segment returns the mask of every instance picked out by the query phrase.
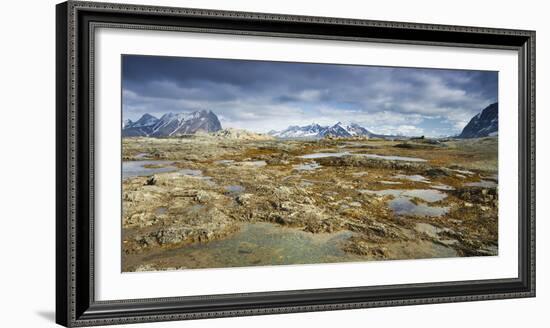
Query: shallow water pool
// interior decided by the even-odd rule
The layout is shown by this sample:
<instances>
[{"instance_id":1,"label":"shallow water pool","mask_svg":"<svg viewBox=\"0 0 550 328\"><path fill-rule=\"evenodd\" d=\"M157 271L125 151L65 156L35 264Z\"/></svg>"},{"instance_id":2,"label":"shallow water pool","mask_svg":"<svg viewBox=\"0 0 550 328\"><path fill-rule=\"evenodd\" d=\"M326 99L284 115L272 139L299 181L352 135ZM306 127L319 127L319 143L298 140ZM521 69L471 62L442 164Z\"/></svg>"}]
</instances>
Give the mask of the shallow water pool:
<instances>
[{"instance_id":1,"label":"shallow water pool","mask_svg":"<svg viewBox=\"0 0 550 328\"><path fill-rule=\"evenodd\" d=\"M298 264L340 262L365 260L365 257L344 252L341 248L343 242L354 234L352 232L346 231L331 233L312 234L298 229L282 227L278 225L269 223L246 223L241 226L240 230L224 239L184 246L184 247L166 250L164 252L151 254L143 258L142 261L149 261L162 262L169 266L178 267L203 268L230 267L265 265Z\"/></svg>"}]
</instances>

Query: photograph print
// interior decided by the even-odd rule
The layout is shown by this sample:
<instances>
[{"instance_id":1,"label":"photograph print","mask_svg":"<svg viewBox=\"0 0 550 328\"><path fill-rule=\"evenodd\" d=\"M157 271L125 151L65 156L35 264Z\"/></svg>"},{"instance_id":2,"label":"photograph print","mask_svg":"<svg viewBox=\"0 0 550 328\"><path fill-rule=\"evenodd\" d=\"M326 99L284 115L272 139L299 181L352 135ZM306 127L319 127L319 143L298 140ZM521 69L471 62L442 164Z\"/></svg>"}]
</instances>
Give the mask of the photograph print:
<instances>
[{"instance_id":1,"label":"photograph print","mask_svg":"<svg viewBox=\"0 0 550 328\"><path fill-rule=\"evenodd\" d=\"M122 196L122 271L126 272L395 260L409 260L498 255L498 71L487 71L243 60L133 55L122 55Z\"/></svg>"}]
</instances>

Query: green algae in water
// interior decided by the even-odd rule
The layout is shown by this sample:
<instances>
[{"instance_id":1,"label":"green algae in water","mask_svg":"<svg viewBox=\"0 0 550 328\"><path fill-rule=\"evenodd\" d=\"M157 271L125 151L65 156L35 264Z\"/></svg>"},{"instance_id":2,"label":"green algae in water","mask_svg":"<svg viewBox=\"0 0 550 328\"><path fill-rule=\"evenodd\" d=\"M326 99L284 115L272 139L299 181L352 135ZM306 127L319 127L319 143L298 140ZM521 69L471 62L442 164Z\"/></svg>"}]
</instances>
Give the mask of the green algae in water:
<instances>
[{"instance_id":1,"label":"green algae in water","mask_svg":"<svg viewBox=\"0 0 550 328\"><path fill-rule=\"evenodd\" d=\"M341 248L343 242L354 234L349 231L343 231L332 233L313 234L292 228L286 228L272 223L247 223L242 225L240 230L234 234L220 240L183 246L184 247L166 250L161 253L151 254L142 259L146 262L153 261L174 267L197 268L213 268L292 264L307 264L358 261L364 260L365 257L344 252Z\"/></svg>"}]
</instances>

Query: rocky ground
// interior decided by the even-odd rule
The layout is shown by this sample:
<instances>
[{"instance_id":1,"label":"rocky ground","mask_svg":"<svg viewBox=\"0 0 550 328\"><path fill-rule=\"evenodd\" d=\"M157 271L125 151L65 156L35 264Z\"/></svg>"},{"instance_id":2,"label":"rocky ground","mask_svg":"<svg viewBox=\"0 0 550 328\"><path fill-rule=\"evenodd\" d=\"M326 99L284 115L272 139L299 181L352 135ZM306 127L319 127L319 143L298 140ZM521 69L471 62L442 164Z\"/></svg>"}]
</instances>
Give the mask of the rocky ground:
<instances>
[{"instance_id":1,"label":"rocky ground","mask_svg":"<svg viewBox=\"0 0 550 328\"><path fill-rule=\"evenodd\" d=\"M123 271L141 271L186 268L395 259L496 255L498 250L497 138L489 138L441 141L425 139L402 141L347 139L325 139L312 141L278 140L249 136L243 138L220 135L200 135L191 137L169 138L123 138L123 165L138 165L138 170L123 177ZM335 243L336 250L332 256L297 259L281 251L274 258L254 250L267 248L260 240L252 244L243 240L234 249L227 247L224 252L234 252L236 260L230 263L220 262L225 253L208 256L208 248L241 235L244 228L258 223L269 223L282 231L299 231L301 238L327 236L324 240L336 240L327 237L348 233ZM254 254L253 260L245 260Z\"/></svg>"}]
</instances>

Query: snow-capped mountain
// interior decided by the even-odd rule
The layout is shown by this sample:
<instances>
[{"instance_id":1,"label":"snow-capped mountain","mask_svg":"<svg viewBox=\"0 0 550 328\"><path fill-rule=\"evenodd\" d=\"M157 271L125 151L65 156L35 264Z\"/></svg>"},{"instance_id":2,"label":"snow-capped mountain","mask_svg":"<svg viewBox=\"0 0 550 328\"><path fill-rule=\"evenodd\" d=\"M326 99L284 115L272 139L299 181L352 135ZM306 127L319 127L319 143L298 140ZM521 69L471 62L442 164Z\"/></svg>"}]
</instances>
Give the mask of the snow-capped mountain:
<instances>
[{"instance_id":1,"label":"snow-capped mountain","mask_svg":"<svg viewBox=\"0 0 550 328\"><path fill-rule=\"evenodd\" d=\"M268 134L275 137L282 138L322 138L326 136L344 137L361 136L373 136L375 135L365 128L355 123L344 125L341 121L331 126L322 126L315 123L301 127L299 126L290 126L286 129L281 131L270 131Z\"/></svg>"},{"instance_id":2,"label":"snow-capped mountain","mask_svg":"<svg viewBox=\"0 0 550 328\"><path fill-rule=\"evenodd\" d=\"M352 124L346 126L345 128L347 132L353 136L363 136L365 135L370 136L374 136L374 134L370 132L370 131L363 127L362 127L356 123L350 123Z\"/></svg>"},{"instance_id":3,"label":"snow-capped mountain","mask_svg":"<svg viewBox=\"0 0 550 328\"><path fill-rule=\"evenodd\" d=\"M348 130L348 126L344 126L341 122L338 122L332 126L328 127L324 132L323 130L323 136L327 136L328 135L336 137L351 137L352 135Z\"/></svg>"},{"instance_id":4,"label":"snow-capped mountain","mask_svg":"<svg viewBox=\"0 0 550 328\"><path fill-rule=\"evenodd\" d=\"M319 124L314 123L309 125L299 127L301 126L290 126L286 129L281 131L270 131L268 134L275 137L282 138L315 138L321 136L323 132L327 127L320 126Z\"/></svg>"},{"instance_id":5,"label":"snow-capped mountain","mask_svg":"<svg viewBox=\"0 0 550 328\"><path fill-rule=\"evenodd\" d=\"M158 120L157 118L149 114L144 114L139 120L134 123L132 123L132 127L148 127L154 125Z\"/></svg>"},{"instance_id":6,"label":"snow-capped mountain","mask_svg":"<svg viewBox=\"0 0 550 328\"><path fill-rule=\"evenodd\" d=\"M462 132L458 137L461 138L475 138L491 136L498 135L498 103L493 103L487 107L481 112L472 118L468 124L464 128Z\"/></svg>"},{"instance_id":7,"label":"snow-capped mountain","mask_svg":"<svg viewBox=\"0 0 550 328\"><path fill-rule=\"evenodd\" d=\"M152 127L158 122L158 118L155 117L149 114L144 114L140 119L133 123L131 120L125 120L124 123L122 134L124 137L139 136L145 136L149 135L152 130Z\"/></svg>"},{"instance_id":8,"label":"snow-capped mountain","mask_svg":"<svg viewBox=\"0 0 550 328\"><path fill-rule=\"evenodd\" d=\"M189 114L185 113L171 113L165 114L159 119L149 114L145 114L136 122L129 122L123 129L122 133L124 137L139 136L165 137L189 134L193 134L200 131L205 132L213 132L221 130L221 124L215 114L211 111L201 110Z\"/></svg>"}]
</instances>

